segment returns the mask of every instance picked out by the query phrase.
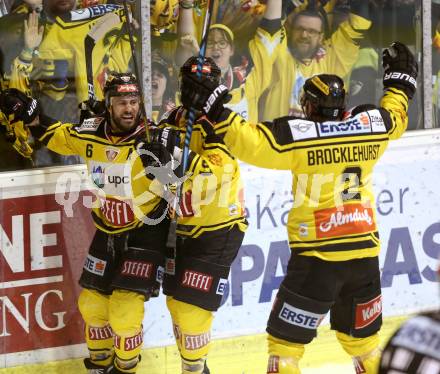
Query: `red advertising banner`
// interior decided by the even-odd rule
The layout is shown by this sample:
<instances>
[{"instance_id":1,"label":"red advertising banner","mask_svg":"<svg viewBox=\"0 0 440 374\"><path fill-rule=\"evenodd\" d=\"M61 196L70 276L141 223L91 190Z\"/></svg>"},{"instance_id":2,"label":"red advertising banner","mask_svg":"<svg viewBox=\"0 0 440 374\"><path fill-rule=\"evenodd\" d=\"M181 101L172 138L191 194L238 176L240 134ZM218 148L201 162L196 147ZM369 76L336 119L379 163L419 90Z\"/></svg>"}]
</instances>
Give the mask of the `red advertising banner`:
<instances>
[{"instance_id":1,"label":"red advertising banner","mask_svg":"<svg viewBox=\"0 0 440 374\"><path fill-rule=\"evenodd\" d=\"M76 304L80 288L77 282L80 275L86 253L95 230L92 221L89 210L79 203L82 199L73 205L73 217L67 217L62 207L56 202L53 194L0 200L0 354L71 345L83 342L83 323Z\"/></svg>"}]
</instances>

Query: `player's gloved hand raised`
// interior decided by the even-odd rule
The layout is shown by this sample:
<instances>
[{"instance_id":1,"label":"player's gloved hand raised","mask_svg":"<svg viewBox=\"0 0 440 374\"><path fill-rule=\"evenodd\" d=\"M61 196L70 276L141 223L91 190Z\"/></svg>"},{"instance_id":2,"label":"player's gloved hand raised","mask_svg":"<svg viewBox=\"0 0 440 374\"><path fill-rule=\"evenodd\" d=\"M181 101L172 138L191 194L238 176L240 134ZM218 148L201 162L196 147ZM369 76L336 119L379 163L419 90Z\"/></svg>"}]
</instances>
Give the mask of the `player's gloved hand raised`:
<instances>
[{"instance_id":1,"label":"player's gloved hand raised","mask_svg":"<svg viewBox=\"0 0 440 374\"><path fill-rule=\"evenodd\" d=\"M24 124L30 124L40 114L41 110L40 104L37 100L33 98L28 96L22 92L16 89L11 88L6 90L0 94L0 109L4 114L9 122L12 123L19 121L23 121Z\"/></svg>"},{"instance_id":2,"label":"player's gloved hand raised","mask_svg":"<svg viewBox=\"0 0 440 374\"><path fill-rule=\"evenodd\" d=\"M216 122L224 108L224 104L228 102L231 97L227 88L227 87L222 84L218 84L206 78L199 79L190 75L191 76L182 76L181 93L181 97L182 105L187 109L193 109L204 112L208 119L214 122Z\"/></svg>"},{"instance_id":3,"label":"player's gloved hand raised","mask_svg":"<svg viewBox=\"0 0 440 374\"><path fill-rule=\"evenodd\" d=\"M138 139L135 146L138 153L141 157L144 167L155 165L158 161L163 165L170 161L172 157L180 160L181 151L179 147L180 145L180 135L179 131L169 128L159 129L161 128L150 128L149 131L150 142L145 141L145 139Z\"/></svg>"},{"instance_id":4,"label":"player's gloved hand raised","mask_svg":"<svg viewBox=\"0 0 440 374\"><path fill-rule=\"evenodd\" d=\"M136 151L139 155L143 164L144 168L151 166L159 167L167 164L171 159L171 154L162 143L156 141L154 142L148 142L143 138L138 138L135 144Z\"/></svg>"},{"instance_id":5,"label":"player's gloved hand raised","mask_svg":"<svg viewBox=\"0 0 440 374\"><path fill-rule=\"evenodd\" d=\"M405 92L410 100L414 95L417 87L416 82L418 71L418 65L413 55L405 44L398 42L393 42L390 47L383 51L383 64L384 72L383 83L384 87L395 87Z\"/></svg>"},{"instance_id":6,"label":"player's gloved hand raised","mask_svg":"<svg viewBox=\"0 0 440 374\"><path fill-rule=\"evenodd\" d=\"M150 128L149 133L151 142L156 142L161 143L172 156L180 161L181 148L180 147L181 144L180 131L169 128Z\"/></svg>"}]
</instances>

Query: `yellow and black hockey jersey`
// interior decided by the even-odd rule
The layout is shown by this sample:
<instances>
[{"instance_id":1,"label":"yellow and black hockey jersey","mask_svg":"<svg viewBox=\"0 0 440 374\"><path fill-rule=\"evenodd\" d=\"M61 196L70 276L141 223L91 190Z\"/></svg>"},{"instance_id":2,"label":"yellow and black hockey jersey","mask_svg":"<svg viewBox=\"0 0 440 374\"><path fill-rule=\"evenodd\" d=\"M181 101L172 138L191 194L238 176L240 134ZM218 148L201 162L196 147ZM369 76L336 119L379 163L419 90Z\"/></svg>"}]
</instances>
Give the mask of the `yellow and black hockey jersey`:
<instances>
[{"instance_id":1,"label":"yellow and black hockey jersey","mask_svg":"<svg viewBox=\"0 0 440 374\"><path fill-rule=\"evenodd\" d=\"M157 190L160 186L150 188L153 181L145 177L143 165L134 148L135 138L141 136L145 129L142 124L124 136L114 136L106 119L101 117L86 119L79 125L68 123L55 122L47 117L40 116L40 126L30 128L33 136L38 138L52 151L65 155L79 155L85 160L91 181L90 188L95 195L95 200L92 207L92 215L97 228L108 233L117 233L141 226L143 218L157 219L165 216L167 208L167 202L161 199L161 191Z\"/></svg>"},{"instance_id":2,"label":"yellow and black hockey jersey","mask_svg":"<svg viewBox=\"0 0 440 374\"><path fill-rule=\"evenodd\" d=\"M361 112L345 120L319 123L293 117L283 117L270 122L251 124L235 113L225 110L225 118L216 124L216 133L224 134L224 141L231 153L243 161L264 168L291 170L293 175L293 205L288 218L288 236L291 249L297 251L303 255L314 256L330 261L338 261L377 256L380 250L378 229L375 216L375 202L372 189L372 174L374 166L387 147L389 140L399 138L406 129L408 120L407 113L408 99L402 91L392 88L382 96L381 107Z\"/></svg>"},{"instance_id":3,"label":"yellow and black hockey jersey","mask_svg":"<svg viewBox=\"0 0 440 374\"><path fill-rule=\"evenodd\" d=\"M194 125L190 145L190 153L188 165L189 178L183 184L182 198L180 202L181 215L178 219L178 226L177 233L184 236L197 237L206 231L211 231L237 224L243 232L247 227L244 205L244 195L239 166L236 158L231 155L221 139L212 132L212 126L206 118L202 117L198 119ZM169 127L180 130L184 139L186 124L186 111L181 106L172 111L159 123L159 127Z\"/></svg>"}]
</instances>

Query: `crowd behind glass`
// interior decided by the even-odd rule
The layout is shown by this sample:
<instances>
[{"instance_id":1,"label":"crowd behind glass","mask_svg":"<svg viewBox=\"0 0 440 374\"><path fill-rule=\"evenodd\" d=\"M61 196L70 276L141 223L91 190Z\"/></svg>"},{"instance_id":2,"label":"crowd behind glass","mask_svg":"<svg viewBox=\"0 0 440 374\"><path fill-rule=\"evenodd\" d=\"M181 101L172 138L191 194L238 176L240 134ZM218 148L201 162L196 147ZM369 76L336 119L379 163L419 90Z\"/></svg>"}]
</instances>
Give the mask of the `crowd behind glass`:
<instances>
[{"instance_id":1,"label":"crowd behind glass","mask_svg":"<svg viewBox=\"0 0 440 374\"><path fill-rule=\"evenodd\" d=\"M381 93L382 68L380 62L382 49L395 40L405 43L415 52L421 65L422 37L421 2L413 0L329 0L325 1L255 0L219 1L215 5L207 52L221 68L223 81L233 95L229 106L251 121L263 121L286 115L302 116L301 107L298 99L303 82L309 77L319 73L333 73L343 77L348 91L347 109L361 103L378 103ZM98 100L102 99L102 88L108 71L134 71L132 54L122 2L118 0L4 0L0 9L0 83L2 89L17 88L40 100L45 114L64 122L78 122L80 118L79 104L94 96ZM143 94L151 95L153 107L152 117L156 122L179 102L178 90L179 66L190 56L197 53L206 5L205 0L168 0L157 2L151 0L152 90ZM23 157L14 150L7 136L8 132L7 120L2 116L0 130L0 172L46 166L81 163L77 157L56 155L34 141L31 145L34 150L30 158ZM433 125L438 128L438 110L440 69L440 3L432 2L432 18ZM410 107L409 130L423 129L423 89L419 89ZM271 6L281 6L283 10L282 30L273 30L274 23L260 27ZM134 17L131 25L136 41L140 40L139 1L128 1ZM274 39L264 49L256 48L252 41L257 32L265 32L269 27ZM90 40L93 31L102 23L106 25L104 36ZM418 85L422 87L422 78L420 73ZM91 80L94 93L89 90Z\"/></svg>"}]
</instances>

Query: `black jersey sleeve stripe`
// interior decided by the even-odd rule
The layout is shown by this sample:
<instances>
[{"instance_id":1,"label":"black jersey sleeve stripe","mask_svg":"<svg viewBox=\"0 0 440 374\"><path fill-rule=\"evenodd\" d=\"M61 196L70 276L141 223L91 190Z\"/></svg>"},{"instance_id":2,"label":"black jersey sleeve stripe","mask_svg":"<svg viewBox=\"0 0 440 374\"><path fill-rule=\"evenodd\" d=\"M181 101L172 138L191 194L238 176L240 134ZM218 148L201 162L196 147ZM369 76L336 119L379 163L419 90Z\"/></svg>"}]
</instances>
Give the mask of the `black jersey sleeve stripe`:
<instances>
[{"instance_id":1,"label":"black jersey sleeve stripe","mask_svg":"<svg viewBox=\"0 0 440 374\"><path fill-rule=\"evenodd\" d=\"M55 134L55 133L63 124L60 122L59 122L55 124L46 129L46 131L40 136L39 141L46 145L48 144L51 139Z\"/></svg>"},{"instance_id":2,"label":"black jersey sleeve stripe","mask_svg":"<svg viewBox=\"0 0 440 374\"><path fill-rule=\"evenodd\" d=\"M320 245L320 243L328 244L332 242L333 241L338 241L343 240L345 241L355 239L370 238L372 235L375 239L379 237L377 230L376 232L363 234L349 236L330 238L312 240L304 241L289 241L290 246L291 245L304 245L309 244L309 243L313 245L316 244Z\"/></svg>"},{"instance_id":3,"label":"black jersey sleeve stripe","mask_svg":"<svg viewBox=\"0 0 440 374\"><path fill-rule=\"evenodd\" d=\"M377 243L371 239L369 240L360 241L352 242L345 242L334 244L330 244L318 245L318 244L312 247L306 247L298 245L292 245L291 249L299 252L299 253L308 251L331 252L336 252L357 250L373 248L377 248Z\"/></svg>"},{"instance_id":4,"label":"black jersey sleeve stripe","mask_svg":"<svg viewBox=\"0 0 440 374\"><path fill-rule=\"evenodd\" d=\"M220 143L206 143L203 145L203 149L206 150L218 150L226 154L229 158L234 159L236 158L230 153L228 149L224 144Z\"/></svg>"}]
</instances>

